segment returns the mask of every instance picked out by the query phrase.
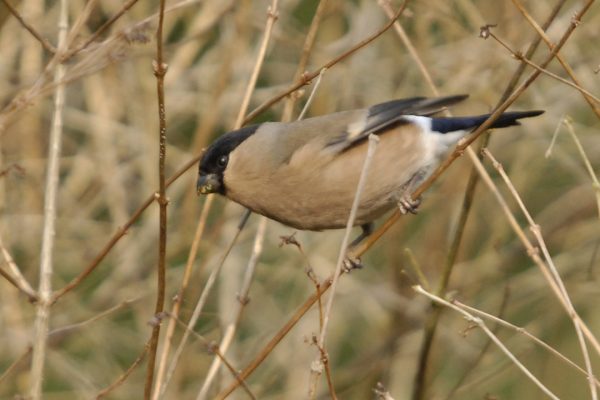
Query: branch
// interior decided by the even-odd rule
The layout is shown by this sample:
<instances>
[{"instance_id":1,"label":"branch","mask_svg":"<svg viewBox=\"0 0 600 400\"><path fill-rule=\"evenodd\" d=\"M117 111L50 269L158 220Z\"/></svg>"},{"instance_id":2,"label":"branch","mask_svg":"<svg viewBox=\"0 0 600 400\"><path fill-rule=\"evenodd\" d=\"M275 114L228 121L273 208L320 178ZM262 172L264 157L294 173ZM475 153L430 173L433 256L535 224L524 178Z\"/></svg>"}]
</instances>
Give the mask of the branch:
<instances>
[{"instance_id":1,"label":"branch","mask_svg":"<svg viewBox=\"0 0 600 400\"><path fill-rule=\"evenodd\" d=\"M240 109L237 116L234 129L237 129L241 127L245 121L244 116L245 116L249 105L250 99L255 87L259 73L262 67L266 53L267 48L270 41L273 27L278 17L278 0L273 0L267 11L267 19L264 33L257 57L257 59L244 95Z\"/></svg>"},{"instance_id":2,"label":"branch","mask_svg":"<svg viewBox=\"0 0 600 400\"><path fill-rule=\"evenodd\" d=\"M149 206L156 200L156 195L153 193L142 203L125 224L116 231L104 247L81 273L67 284L61 289L55 292L50 303L53 305L66 294L74 289L95 270L121 238L126 235L129 229ZM175 173L166 181L166 189L200 160L201 154L190 160Z\"/></svg>"},{"instance_id":3,"label":"branch","mask_svg":"<svg viewBox=\"0 0 600 400\"><path fill-rule=\"evenodd\" d=\"M545 27L540 27L523 6L519 0L512 0L513 3L539 35L538 38L543 39L549 48L553 49L554 45L545 33ZM581 86L572 68L562 56L559 52L556 58L572 80L577 86ZM599 118L600 118L600 108L596 100L595 104L588 95L583 92L582 93L585 99ZM529 59L530 55L524 56Z\"/></svg>"},{"instance_id":4,"label":"branch","mask_svg":"<svg viewBox=\"0 0 600 400\"><path fill-rule=\"evenodd\" d=\"M588 350L581 327L582 323L570 299L570 297L554 263L550 255L542 235L540 227L535 222L526 208L523 202L502 166L493 156L488 149L484 149L484 155L490 159L494 167L499 173L530 224L530 228L535 236L544 256L546 263L545 267L550 271L551 275L559 290L557 294L564 305L568 314L574 325L586 366L592 399L597 400L598 398L596 387L594 383L594 376Z\"/></svg>"},{"instance_id":5,"label":"branch","mask_svg":"<svg viewBox=\"0 0 600 400\"><path fill-rule=\"evenodd\" d=\"M167 71L167 65L163 60L163 31L165 4L167 0L160 0L160 10L157 31L157 48L156 59L153 65L157 83L159 126L159 147L158 162L159 190L156 195L156 199L159 205L159 234L157 280L157 295L154 314L158 315L163 312L164 307L165 291L167 228L167 208L165 167L166 157L166 138L167 132L164 87L164 78ZM151 400L155 364L161 325L160 321L153 325L151 338L149 343L148 360L144 390L144 400Z\"/></svg>"},{"instance_id":6,"label":"branch","mask_svg":"<svg viewBox=\"0 0 600 400\"><path fill-rule=\"evenodd\" d=\"M123 5L119 11L108 20L89 37L85 42L73 49L63 56L63 60L67 60L71 58L80 52L85 49L92 43L96 40L115 22L126 12L137 3L138 0L130 0ZM164 15L164 8L159 16L159 22L162 15Z\"/></svg>"},{"instance_id":7,"label":"branch","mask_svg":"<svg viewBox=\"0 0 600 400\"><path fill-rule=\"evenodd\" d=\"M205 201L190 250L184 271L181 286L174 298L167 329L161 352L161 356L156 376L156 380L155 389L153 395L153 400L157 400L162 392L162 386L164 382L164 376L168 362L168 358L172 343L172 339L175 332L176 322L179 316L184 295L190 280L192 273L192 268L198 252L200 243L202 239L211 206L215 196L210 194Z\"/></svg>"},{"instance_id":8,"label":"branch","mask_svg":"<svg viewBox=\"0 0 600 400\"><path fill-rule=\"evenodd\" d=\"M319 292L309 297L291 317L288 321L240 373L241 379L246 379L262 362L303 316L320 298L331 286L332 276L322 284ZM492 124L495 119L536 79L540 72L536 71L530 75L526 81L520 85L513 95L508 97L498 108L499 111L490 117L485 125L474 131L472 140L464 143L456 149L452 156L442 165L436 171L433 176L419 187L413 196L418 196L428 189L432 184L464 150L470 143ZM348 257L357 258L369 249L399 218L400 214L396 212L382 226L360 245L348 254ZM582 9L575 15L556 48L556 52L564 45L583 16L588 10L594 0L589 0ZM217 395L216 399L224 399L238 387L237 383L233 382ZM554 51L542 65L547 65L555 55ZM263 111L262 106L256 109L256 115ZM556 7L553 12L557 11Z\"/></svg>"},{"instance_id":9,"label":"branch","mask_svg":"<svg viewBox=\"0 0 600 400\"><path fill-rule=\"evenodd\" d=\"M56 49L48 40L41 36L33 26L26 22L16 9L10 4L8 0L2 0L8 9L24 28L28 31L38 40L45 50L52 54L56 53Z\"/></svg>"},{"instance_id":10,"label":"branch","mask_svg":"<svg viewBox=\"0 0 600 400\"><path fill-rule=\"evenodd\" d=\"M514 51L511 47L502 40L489 29L488 34L510 53L515 59L525 63L542 73L546 74L554 79L574 88L582 93L585 99L587 99L595 112L597 108L597 103L600 103L600 100L590 92L583 88L577 83L571 82L547 70L531 61L525 56L522 53ZM557 54L556 57L559 58L561 54Z\"/></svg>"},{"instance_id":11,"label":"branch","mask_svg":"<svg viewBox=\"0 0 600 400\"><path fill-rule=\"evenodd\" d=\"M561 400L553 393L526 368L510 351L486 325L480 318L476 317L463 309L441 298L426 291L419 285L412 287L415 291L427 297L434 302L454 310L463 315L467 321L474 323L482 330L519 369L547 395L554 400Z\"/></svg>"},{"instance_id":12,"label":"branch","mask_svg":"<svg viewBox=\"0 0 600 400\"><path fill-rule=\"evenodd\" d=\"M123 372L112 384L102 390L97 394L96 399L100 399L104 397L124 383L125 381L143 360L145 357L149 349L150 342L148 341L141 352L128 369Z\"/></svg>"},{"instance_id":13,"label":"branch","mask_svg":"<svg viewBox=\"0 0 600 400\"><path fill-rule=\"evenodd\" d=\"M238 226L235 234L231 240L228 247L215 268L214 268L206 282L199 299L193 311L189 321L171 361L169 368L166 373L159 397L163 395L177 366L179 360L189 337L189 334L193 332L193 328L196 324L207 301L210 292L215 283L221 269L234 246L248 219L250 213L248 210L244 215L244 217Z\"/></svg>"},{"instance_id":14,"label":"branch","mask_svg":"<svg viewBox=\"0 0 600 400\"><path fill-rule=\"evenodd\" d=\"M460 215L442 272L435 294L440 295L446 291L462 240L464 231L472 205L478 180L477 169L473 169L470 175L465 192ZM421 347L413 394L413 398L420 399L425 397L427 367L430 353L440 315L440 309L435 307L429 315L425 324L424 338ZM440 94L427 68L400 23L396 21L393 27L415 62L433 94L438 97ZM523 61L503 93L501 102L507 98L517 84L519 78L525 70ZM531 57L541 40L538 36L528 48L526 57ZM391 18L393 13L388 0L379 0L380 5ZM481 164L481 155L477 156L471 148L467 148L467 152L472 162ZM553 21L562 5L560 2L545 23L546 28ZM482 146L489 142L489 133L484 138ZM450 111L446 110L445 115L451 115Z\"/></svg>"},{"instance_id":15,"label":"branch","mask_svg":"<svg viewBox=\"0 0 600 400\"><path fill-rule=\"evenodd\" d=\"M542 73L536 70L530 74L528 78L503 102L499 105L486 121L479 126L473 133L464 139L455 149L451 154L430 176L430 177L419 186L412 195L413 198L418 198L443 174L453 162L464 153L465 149L487 130L489 129L496 120L537 78ZM358 258L368 250L389 228L395 224L402 214L398 210L371 235L359 245L351 251L350 257L354 258ZM587 2L577 14L573 18L569 26L561 38L559 42L553 49L551 53L540 65L543 68L551 62L558 52L564 45L594 1L595 0L587 0ZM484 26L480 33L483 38L489 37L488 33L490 26Z\"/></svg>"},{"instance_id":16,"label":"branch","mask_svg":"<svg viewBox=\"0 0 600 400\"><path fill-rule=\"evenodd\" d=\"M336 64L342 61L376 39L388 30L392 26L394 22L402 13L406 7L407 1L405 0L402 6L396 13L393 18L389 21L378 31L369 37L365 39L347 51L311 72L303 75L300 79L285 90L263 103L246 116L243 123L247 123L252 120L282 99L309 83L320 74L323 69L329 69Z\"/></svg>"},{"instance_id":17,"label":"branch","mask_svg":"<svg viewBox=\"0 0 600 400\"><path fill-rule=\"evenodd\" d=\"M296 71L292 80L293 81L298 81L304 73L308 62L309 57L312 51L320 23L329 0L320 0L314 15L303 45L302 53L299 60ZM286 102L285 102L281 120L285 122L291 121L295 103L299 96L289 96Z\"/></svg>"},{"instance_id":18,"label":"branch","mask_svg":"<svg viewBox=\"0 0 600 400\"><path fill-rule=\"evenodd\" d=\"M30 394L33 400L38 400L42 398L42 386L43 382L52 291L53 257L56 217L57 211L57 194L59 182L61 144L63 131L63 114L65 98L65 85L58 84L55 94L53 120L50 135L44 206L44 215L38 298L32 354L30 385ZM68 0L61 0L58 27L58 50L62 50L66 44L68 24ZM58 83L62 81L65 75L66 69L64 65L57 65L54 75L54 82Z\"/></svg>"},{"instance_id":19,"label":"branch","mask_svg":"<svg viewBox=\"0 0 600 400\"><path fill-rule=\"evenodd\" d=\"M34 303L38 301L38 297L36 292L22 274L20 270L16 264L8 251L4 245L4 244L0 235L0 250L5 260L11 271L12 275L10 274L2 268L0 268L0 274L10 283L20 291L25 294L28 298L30 302Z\"/></svg>"},{"instance_id":20,"label":"branch","mask_svg":"<svg viewBox=\"0 0 600 400\"><path fill-rule=\"evenodd\" d=\"M244 310L249 301L248 295L257 263L262 252L267 223L267 217L261 216L255 237L252 252L244 276L242 286L238 294L238 300L232 321L226 326L220 343L214 346L216 350L222 354L226 353L232 341ZM196 398L198 400L206 398L212 382L216 376L223 357L216 356L213 360L200 390Z\"/></svg>"}]
</instances>

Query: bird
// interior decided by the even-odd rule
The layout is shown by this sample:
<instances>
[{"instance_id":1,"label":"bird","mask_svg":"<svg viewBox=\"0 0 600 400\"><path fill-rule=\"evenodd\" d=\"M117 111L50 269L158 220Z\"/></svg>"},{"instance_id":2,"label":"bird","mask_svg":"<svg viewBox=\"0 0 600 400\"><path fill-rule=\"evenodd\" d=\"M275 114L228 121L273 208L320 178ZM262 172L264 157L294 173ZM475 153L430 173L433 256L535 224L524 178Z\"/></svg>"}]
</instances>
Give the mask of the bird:
<instances>
[{"instance_id":1,"label":"bird","mask_svg":"<svg viewBox=\"0 0 600 400\"><path fill-rule=\"evenodd\" d=\"M468 94L433 98L415 97L389 101L366 108L340 112L289 122L269 122L248 126L223 134L206 149L200 160L197 187L198 194L218 193L254 212L296 229L315 231L346 228L367 151L369 134L379 136L379 143L370 165L353 224L362 228L362 233L352 244L359 242L372 232L375 220L396 207L404 214L416 212L420 199L413 200L410 195L419 184L429 177L448 152L463 137L483 123L491 114L454 117L438 117L433 115L466 99ZM539 116L544 110L504 112L489 128L503 128L520 124L518 119Z\"/></svg>"}]
</instances>

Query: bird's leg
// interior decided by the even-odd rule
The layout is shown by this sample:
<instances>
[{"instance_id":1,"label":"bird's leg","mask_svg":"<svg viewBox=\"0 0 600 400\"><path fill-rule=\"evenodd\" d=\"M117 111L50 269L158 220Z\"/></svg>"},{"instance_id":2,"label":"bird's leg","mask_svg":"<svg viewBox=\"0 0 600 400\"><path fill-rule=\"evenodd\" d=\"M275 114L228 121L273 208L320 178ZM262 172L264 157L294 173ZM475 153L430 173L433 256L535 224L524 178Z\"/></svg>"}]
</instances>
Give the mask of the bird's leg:
<instances>
[{"instance_id":1,"label":"bird's leg","mask_svg":"<svg viewBox=\"0 0 600 400\"><path fill-rule=\"evenodd\" d=\"M417 210L421 202L421 197L414 199L411 196L411 194L414 190L424 178L426 173L423 171L419 171L412 176L402 187L400 192L395 196L397 196L396 200L400 213L404 215L409 213L413 214L417 214Z\"/></svg>"},{"instance_id":2,"label":"bird's leg","mask_svg":"<svg viewBox=\"0 0 600 400\"><path fill-rule=\"evenodd\" d=\"M349 249L355 248L357 246L365 239L373 233L374 227L373 223L367 223L361 225L362 232L357 238L352 241L348 248ZM355 269L361 269L363 266L361 262L360 258L352 258L347 255L343 262L343 266L344 272L349 272Z\"/></svg>"},{"instance_id":3,"label":"bird's leg","mask_svg":"<svg viewBox=\"0 0 600 400\"><path fill-rule=\"evenodd\" d=\"M362 233L356 238L353 240L349 246L349 248L353 248L357 246L359 244L365 239L372 234L373 230L374 230L374 226L372 222L364 224L361 225Z\"/></svg>"}]
</instances>

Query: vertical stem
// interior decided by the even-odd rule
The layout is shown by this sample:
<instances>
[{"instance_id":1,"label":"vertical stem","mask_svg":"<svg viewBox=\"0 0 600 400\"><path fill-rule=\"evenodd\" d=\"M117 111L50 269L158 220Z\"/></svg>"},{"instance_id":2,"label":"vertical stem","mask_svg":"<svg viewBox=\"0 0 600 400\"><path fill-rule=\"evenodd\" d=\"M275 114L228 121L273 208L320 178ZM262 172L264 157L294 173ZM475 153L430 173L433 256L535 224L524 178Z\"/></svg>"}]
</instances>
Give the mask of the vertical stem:
<instances>
[{"instance_id":1,"label":"vertical stem","mask_svg":"<svg viewBox=\"0 0 600 400\"><path fill-rule=\"evenodd\" d=\"M54 99L54 113L50 136L44 205L44 215L39 284L38 302L37 306L31 367L31 380L30 395L33 400L39 400L42 396L42 386L47 343L48 328L50 309L50 300L52 295L53 253L55 230L57 193L59 177L59 169L63 124L63 112L65 97L65 89L62 83L65 73L65 65L58 64L55 71L54 81L57 86ZM58 51L64 50L67 36L68 22L68 5L67 0L61 0L58 27Z\"/></svg>"},{"instance_id":2,"label":"vertical stem","mask_svg":"<svg viewBox=\"0 0 600 400\"><path fill-rule=\"evenodd\" d=\"M157 400L161 393L169 355L172 343L172 339L175 333L176 324L180 311L183 300L184 294L191 278L194 261L197 255L208 217L211 206L215 196L210 194L206 199L197 227L187 261L180 289L175 297L171 311L165 338L161 350L161 356L156 376L156 384L153 396L153 400Z\"/></svg>"},{"instance_id":3,"label":"vertical stem","mask_svg":"<svg viewBox=\"0 0 600 400\"><path fill-rule=\"evenodd\" d=\"M332 280L331 285L331 293L326 304L325 311L323 314L321 329L318 337L317 344L320 353L312 368L309 389L309 398L312 399L316 398L316 391L318 380L322 371L320 367L326 359L325 340L332 309L335 292L339 278L343 272L344 261L347 256L351 231L354 224L362 193L367 180L369 170L374 154L379 143L379 137L371 133L368 138L368 147L351 208L338 258ZM336 399L329 373L327 375L330 389L334 400Z\"/></svg>"},{"instance_id":4,"label":"vertical stem","mask_svg":"<svg viewBox=\"0 0 600 400\"><path fill-rule=\"evenodd\" d=\"M294 82L299 80L305 72L309 57L312 51L315 41L319 26L325 10L327 6L328 0L320 0L314 15L308 32L305 38L301 56L296 71L292 80ZM297 96L293 95L288 97L288 98L284 105L284 110L281 118L283 122L287 122L291 120Z\"/></svg>"},{"instance_id":5,"label":"vertical stem","mask_svg":"<svg viewBox=\"0 0 600 400\"><path fill-rule=\"evenodd\" d=\"M259 48L259 52L257 56L257 61L254 66L249 83L246 88L242 103L235 124L236 129L240 128L244 123L247 110L253 92L265 57L267 48L270 41L273 28L278 16L278 0L272 0L267 12L267 21L265 26L265 30L261 44Z\"/></svg>"},{"instance_id":6,"label":"vertical stem","mask_svg":"<svg viewBox=\"0 0 600 400\"><path fill-rule=\"evenodd\" d=\"M262 253L264 239L268 220L263 216L261 216L254 242L252 253L247 266L238 296L238 301L231 322L229 322L225 329L218 347L218 352L224 355L227 351L232 342L245 307L249 301L248 295L256 266ZM196 398L198 400L202 400L207 398L209 389L216 376L222 361L220 357L215 357L212 362L202 386Z\"/></svg>"},{"instance_id":7,"label":"vertical stem","mask_svg":"<svg viewBox=\"0 0 600 400\"><path fill-rule=\"evenodd\" d=\"M157 31L157 54L156 59L153 65L157 83L158 108L159 116L159 155L158 160L159 190L156 196L159 207L159 237L157 283L157 295L155 307L155 315L161 313L164 307L165 289L165 274L167 231L167 208L168 202L165 194L166 190L165 165L166 157L166 118L164 88L164 77L167 71L167 66L163 61L163 28L164 20L165 0L160 0L160 6L159 21ZM144 399L148 400L151 398L157 349L160 332L160 323L158 318L153 327L150 345L144 391Z\"/></svg>"}]
</instances>

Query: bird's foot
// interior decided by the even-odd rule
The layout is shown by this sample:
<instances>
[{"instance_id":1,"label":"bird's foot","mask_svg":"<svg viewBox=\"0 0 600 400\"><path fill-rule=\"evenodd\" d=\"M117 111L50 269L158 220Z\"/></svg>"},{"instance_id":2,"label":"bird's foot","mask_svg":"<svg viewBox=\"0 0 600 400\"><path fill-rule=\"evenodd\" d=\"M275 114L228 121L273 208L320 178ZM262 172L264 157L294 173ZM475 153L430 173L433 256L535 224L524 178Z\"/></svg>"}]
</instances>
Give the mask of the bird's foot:
<instances>
[{"instance_id":1,"label":"bird's foot","mask_svg":"<svg viewBox=\"0 0 600 400\"><path fill-rule=\"evenodd\" d=\"M343 259L342 269L344 273L348 273L356 269L361 269L363 268L363 264L361 262L360 258L351 258L350 256L346 256L344 260Z\"/></svg>"},{"instance_id":2,"label":"bird's foot","mask_svg":"<svg viewBox=\"0 0 600 400\"><path fill-rule=\"evenodd\" d=\"M400 213L404 215L409 213L413 214L417 214L417 210L421 203L421 198L414 199L413 200L409 193L401 197L397 202Z\"/></svg>"}]
</instances>

